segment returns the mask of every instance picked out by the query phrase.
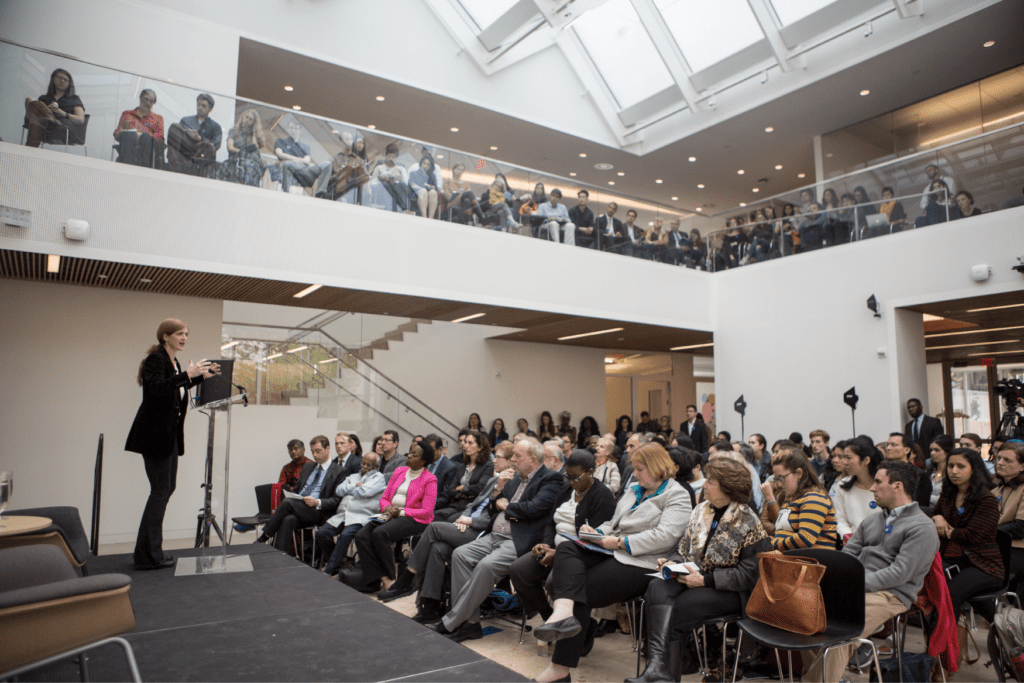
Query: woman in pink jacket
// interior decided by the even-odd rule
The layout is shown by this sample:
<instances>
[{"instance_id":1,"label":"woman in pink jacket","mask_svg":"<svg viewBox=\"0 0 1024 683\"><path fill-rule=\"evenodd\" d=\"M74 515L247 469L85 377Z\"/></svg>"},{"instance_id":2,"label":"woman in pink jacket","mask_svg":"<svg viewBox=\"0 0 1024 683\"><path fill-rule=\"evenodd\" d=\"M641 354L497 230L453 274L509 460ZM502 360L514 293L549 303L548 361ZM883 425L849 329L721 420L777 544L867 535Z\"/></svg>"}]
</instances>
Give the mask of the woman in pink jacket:
<instances>
[{"instance_id":1,"label":"woman in pink jacket","mask_svg":"<svg viewBox=\"0 0 1024 683\"><path fill-rule=\"evenodd\" d=\"M339 574L343 582L363 592L375 592L381 589L381 582L386 590L395 579L394 543L403 538L421 534L432 521L437 493L437 478L425 468L435 460L434 449L427 442L413 443L406 459L406 465L395 470L380 500L381 515L370 520L356 535L355 542L362 567Z\"/></svg>"}]
</instances>

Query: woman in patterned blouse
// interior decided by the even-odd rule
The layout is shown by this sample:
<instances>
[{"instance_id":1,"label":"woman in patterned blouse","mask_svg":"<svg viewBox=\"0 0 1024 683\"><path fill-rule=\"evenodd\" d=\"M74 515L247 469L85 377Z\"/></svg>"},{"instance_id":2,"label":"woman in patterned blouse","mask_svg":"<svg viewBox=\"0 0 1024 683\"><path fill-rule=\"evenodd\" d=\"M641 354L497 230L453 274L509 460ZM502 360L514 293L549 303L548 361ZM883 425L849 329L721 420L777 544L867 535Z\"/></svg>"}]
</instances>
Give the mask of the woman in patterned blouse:
<instances>
[{"instance_id":1,"label":"woman in patterned blouse","mask_svg":"<svg viewBox=\"0 0 1024 683\"><path fill-rule=\"evenodd\" d=\"M164 122L162 116L151 112L157 101L155 92L150 89L145 89L140 92L140 102L138 108L123 111L113 135L119 144L119 162L155 168L160 166L163 160L164 148Z\"/></svg>"},{"instance_id":2,"label":"woman in patterned blouse","mask_svg":"<svg viewBox=\"0 0 1024 683\"><path fill-rule=\"evenodd\" d=\"M761 486L770 515L775 513L774 533L771 546L780 551L811 547L835 549L837 541L835 515L831 499L822 487L815 471L801 450L797 449L782 450L773 459L773 472L782 494L778 501L774 488L766 483Z\"/></svg>"}]
</instances>

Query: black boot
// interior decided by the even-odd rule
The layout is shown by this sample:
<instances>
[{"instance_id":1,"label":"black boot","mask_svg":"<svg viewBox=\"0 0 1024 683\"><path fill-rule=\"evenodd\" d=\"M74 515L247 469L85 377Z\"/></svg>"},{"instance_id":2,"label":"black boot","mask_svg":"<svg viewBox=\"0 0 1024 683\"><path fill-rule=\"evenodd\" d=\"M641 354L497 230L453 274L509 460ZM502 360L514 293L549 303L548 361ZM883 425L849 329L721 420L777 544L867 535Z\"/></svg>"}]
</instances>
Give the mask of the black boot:
<instances>
[{"instance_id":1,"label":"black boot","mask_svg":"<svg viewBox=\"0 0 1024 683\"><path fill-rule=\"evenodd\" d=\"M440 611L440 601L428 598L421 598L419 601L419 612L411 618L418 623L427 624L435 622L441 619L443 615Z\"/></svg>"},{"instance_id":2,"label":"black boot","mask_svg":"<svg viewBox=\"0 0 1024 683\"><path fill-rule=\"evenodd\" d=\"M645 611L645 620L647 628L647 647L648 661L646 669L639 677L626 679L625 683L661 683L669 681L678 682L680 678L680 661L678 644L671 642L670 637L672 605L657 605L647 607Z\"/></svg>"}]
</instances>

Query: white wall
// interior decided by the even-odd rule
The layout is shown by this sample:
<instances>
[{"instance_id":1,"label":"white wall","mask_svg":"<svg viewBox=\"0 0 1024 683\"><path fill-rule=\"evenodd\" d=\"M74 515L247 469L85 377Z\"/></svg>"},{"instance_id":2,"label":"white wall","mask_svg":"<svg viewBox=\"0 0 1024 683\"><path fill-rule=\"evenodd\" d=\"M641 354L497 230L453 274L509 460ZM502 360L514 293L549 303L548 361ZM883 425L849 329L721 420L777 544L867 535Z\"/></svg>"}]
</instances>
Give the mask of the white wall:
<instances>
[{"instance_id":1,"label":"white wall","mask_svg":"<svg viewBox=\"0 0 1024 683\"><path fill-rule=\"evenodd\" d=\"M712 307L718 315L715 330L715 384L720 407L718 427L739 434L739 418L730 405L742 393L747 401L746 433L761 432L772 441L796 430L805 434L820 427L844 439L851 433L850 409L841 401L843 392L855 385L860 398L856 418L857 432L878 436L902 428L907 419L904 402L913 395L928 400L922 315L896 308L927 303L1024 289L1024 277L1012 270L1018 255L1024 254L1024 234L1020 227L1024 209L1019 208L937 226L721 273L715 279ZM987 283L974 283L969 276L970 266L981 263L992 265L993 275ZM874 293L882 318L874 318L864 302ZM929 406L931 415L941 409L941 402Z\"/></svg>"}]
</instances>

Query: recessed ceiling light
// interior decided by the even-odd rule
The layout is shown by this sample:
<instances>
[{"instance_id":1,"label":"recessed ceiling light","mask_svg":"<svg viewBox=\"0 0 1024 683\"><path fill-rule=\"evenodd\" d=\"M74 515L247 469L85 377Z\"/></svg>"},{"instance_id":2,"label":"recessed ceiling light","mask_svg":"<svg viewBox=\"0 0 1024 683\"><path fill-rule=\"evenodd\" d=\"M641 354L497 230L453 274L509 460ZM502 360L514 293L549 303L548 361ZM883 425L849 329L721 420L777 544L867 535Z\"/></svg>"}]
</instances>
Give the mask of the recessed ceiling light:
<instances>
[{"instance_id":1,"label":"recessed ceiling light","mask_svg":"<svg viewBox=\"0 0 1024 683\"><path fill-rule=\"evenodd\" d=\"M655 182L657 184L662 184L663 182L663 180L661 179L656 179Z\"/></svg>"},{"instance_id":2,"label":"recessed ceiling light","mask_svg":"<svg viewBox=\"0 0 1024 683\"><path fill-rule=\"evenodd\" d=\"M482 317L486 315L486 313L478 313L456 319L451 321L453 323L458 323Z\"/></svg>"},{"instance_id":3,"label":"recessed ceiling light","mask_svg":"<svg viewBox=\"0 0 1024 683\"><path fill-rule=\"evenodd\" d=\"M805 178L806 174L804 173L800 173L799 175L798 173L798 178L802 179Z\"/></svg>"},{"instance_id":4,"label":"recessed ceiling light","mask_svg":"<svg viewBox=\"0 0 1024 683\"><path fill-rule=\"evenodd\" d=\"M586 158L587 156L587 154L585 153L580 153L579 156L581 158Z\"/></svg>"},{"instance_id":5,"label":"recessed ceiling light","mask_svg":"<svg viewBox=\"0 0 1024 683\"><path fill-rule=\"evenodd\" d=\"M696 344L684 346L674 347L670 348L671 351L683 350L687 349L700 348L710 347L714 346L714 342L708 343Z\"/></svg>"},{"instance_id":6,"label":"recessed ceiling light","mask_svg":"<svg viewBox=\"0 0 1024 683\"><path fill-rule=\"evenodd\" d=\"M742 169L739 169L737 172L737 174L742 175L746 172Z\"/></svg>"},{"instance_id":7,"label":"recessed ceiling light","mask_svg":"<svg viewBox=\"0 0 1024 683\"><path fill-rule=\"evenodd\" d=\"M152 279L143 277L140 277L139 280L141 283L148 284L152 283L153 281Z\"/></svg>"},{"instance_id":8,"label":"recessed ceiling light","mask_svg":"<svg viewBox=\"0 0 1024 683\"><path fill-rule=\"evenodd\" d=\"M454 132L458 132L459 130L459 128L455 127L453 127L449 129L451 130L449 131Z\"/></svg>"},{"instance_id":9,"label":"recessed ceiling light","mask_svg":"<svg viewBox=\"0 0 1024 683\"><path fill-rule=\"evenodd\" d=\"M570 177L576 177L577 175L577 173L575 172L570 172Z\"/></svg>"},{"instance_id":10,"label":"recessed ceiling light","mask_svg":"<svg viewBox=\"0 0 1024 683\"><path fill-rule=\"evenodd\" d=\"M996 41L989 40L982 45L986 48L994 46L995 42Z\"/></svg>"},{"instance_id":11,"label":"recessed ceiling light","mask_svg":"<svg viewBox=\"0 0 1024 683\"><path fill-rule=\"evenodd\" d=\"M105 274L99 274L98 273L97 278L102 279L106 279L109 277Z\"/></svg>"},{"instance_id":12,"label":"recessed ceiling light","mask_svg":"<svg viewBox=\"0 0 1024 683\"><path fill-rule=\"evenodd\" d=\"M702 212L702 208L700 207L696 207L696 211L700 212L701 210Z\"/></svg>"},{"instance_id":13,"label":"recessed ceiling light","mask_svg":"<svg viewBox=\"0 0 1024 683\"><path fill-rule=\"evenodd\" d=\"M777 170L782 170L783 168L783 166L781 165L776 165L775 168Z\"/></svg>"},{"instance_id":14,"label":"recessed ceiling light","mask_svg":"<svg viewBox=\"0 0 1024 683\"><path fill-rule=\"evenodd\" d=\"M740 205L740 207L746 207L746 203L745 202L741 202Z\"/></svg>"},{"instance_id":15,"label":"recessed ceiling light","mask_svg":"<svg viewBox=\"0 0 1024 683\"><path fill-rule=\"evenodd\" d=\"M753 188L752 187L752 192L757 193L759 192L759 188L755 188L757 187Z\"/></svg>"},{"instance_id":16,"label":"recessed ceiling light","mask_svg":"<svg viewBox=\"0 0 1024 683\"><path fill-rule=\"evenodd\" d=\"M444 155L442 154L437 154L436 157L438 159L443 159L444 157Z\"/></svg>"},{"instance_id":17,"label":"recessed ceiling light","mask_svg":"<svg viewBox=\"0 0 1024 683\"><path fill-rule=\"evenodd\" d=\"M771 126L769 126L765 128L765 132L768 133L770 133L774 131L774 128Z\"/></svg>"},{"instance_id":18,"label":"recessed ceiling light","mask_svg":"<svg viewBox=\"0 0 1024 683\"><path fill-rule=\"evenodd\" d=\"M490 146L490 150L493 151L497 151L498 149L498 147L496 146Z\"/></svg>"},{"instance_id":19,"label":"recessed ceiling light","mask_svg":"<svg viewBox=\"0 0 1024 683\"><path fill-rule=\"evenodd\" d=\"M623 172L618 172L617 175L621 177L622 177L626 174Z\"/></svg>"},{"instance_id":20,"label":"recessed ceiling light","mask_svg":"<svg viewBox=\"0 0 1024 683\"><path fill-rule=\"evenodd\" d=\"M698 184L697 187L699 189L704 189L705 187L705 185L703 184Z\"/></svg>"},{"instance_id":21,"label":"recessed ceiling light","mask_svg":"<svg viewBox=\"0 0 1024 683\"><path fill-rule=\"evenodd\" d=\"M674 196L670 198L674 201L678 201L678 197L676 196Z\"/></svg>"},{"instance_id":22,"label":"recessed ceiling light","mask_svg":"<svg viewBox=\"0 0 1024 683\"><path fill-rule=\"evenodd\" d=\"M826 158L831 158L833 157L833 153L827 153L826 156Z\"/></svg>"},{"instance_id":23,"label":"recessed ceiling light","mask_svg":"<svg viewBox=\"0 0 1024 683\"><path fill-rule=\"evenodd\" d=\"M862 96L866 96L870 94L870 90L866 89L860 91L860 95Z\"/></svg>"},{"instance_id":24,"label":"recessed ceiling light","mask_svg":"<svg viewBox=\"0 0 1024 683\"><path fill-rule=\"evenodd\" d=\"M614 332L622 331L624 328L618 327L620 328L614 328L603 330L567 336L558 338L559 341L586 337L604 334Z\"/></svg>"},{"instance_id":25,"label":"recessed ceiling light","mask_svg":"<svg viewBox=\"0 0 1024 683\"><path fill-rule=\"evenodd\" d=\"M60 255L50 254L47 258L47 273L58 273L60 268Z\"/></svg>"},{"instance_id":26,"label":"recessed ceiling light","mask_svg":"<svg viewBox=\"0 0 1024 683\"><path fill-rule=\"evenodd\" d=\"M289 91L290 92L294 90L293 86L287 85L285 85L284 88L285 91Z\"/></svg>"},{"instance_id":27,"label":"recessed ceiling light","mask_svg":"<svg viewBox=\"0 0 1024 683\"><path fill-rule=\"evenodd\" d=\"M1013 304L983 308L969 309L965 312L971 313L976 312L981 312L1009 308L1019 307L1024 306L1024 302L1019 304Z\"/></svg>"},{"instance_id":28,"label":"recessed ceiling light","mask_svg":"<svg viewBox=\"0 0 1024 683\"><path fill-rule=\"evenodd\" d=\"M332 129L332 133L338 135L339 133L340 132L336 129Z\"/></svg>"},{"instance_id":29,"label":"recessed ceiling light","mask_svg":"<svg viewBox=\"0 0 1024 683\"><path fill-rule=\"evenodd\" d=\"M690 162L694 162L697 160L696 157L692 156L687 160Z\"/></svg>"},{"instance_id":30,"label":"recessed ceiling light","mask_svg":"<svg viewBox=\"0 0 1024 683\"><path fill-rule=\"evenodd\" d=\"M324 286L321 284L314 284L293 295L294 298L302 298L315 291L319 289Z\"/></svg>"},{"instance_id":31,"label":"recessed ceiling light","mask_svg":"<svg viewBox=\"0 0 1024 683\"><path fill-rule=\"evenodd\" d=\"M385 97L383 96L376 96L376 100L381 102L384 101L385 101Z\"/></svg>"},{"instance_id":32,"label":"recessed ceiling light","mask_svg":"<svg viewBox=\"0 0 1024 683\"><path fill-rule=\"evenodd\" d=\"M1013 354L1017 354L1022 353L1023 349L1016 350L999 351L993 352L991 351L979 353L973 353L967 354L969 357L974 356L985 356L996 355Z\"/></svg>"},{"instance_id":33,"label":"recessed ceiling light","mask_svg":"<svg viewBox=\"0 0 1024 683\"><path fill-rule=\"evenodd\" d=\"M292 106L293 110L297 110L297 111L301 110L301 106L297 105L294 105Z\"/></svg>"},{"instance_id":34,"label":"recessed ceiling light","mask_svg":"<svg viewBox=\"0 0 1024 683\"><path fill-rule=\"evenodd\" d=\"M608 181L608 184L611 185L615 185L615 181Z\"/></svg>"},{"instance_id":35,"label":"recessed ceiling light","mask_svg":"<svg viewBox=\"0 0 1024 683\"><path fill-rule=\"evenodd\" d=\"M373 124L369 124L368 126L367 124L367 128L371 130L375 129L377 127Z\"/></svg>"}]
</instances>

